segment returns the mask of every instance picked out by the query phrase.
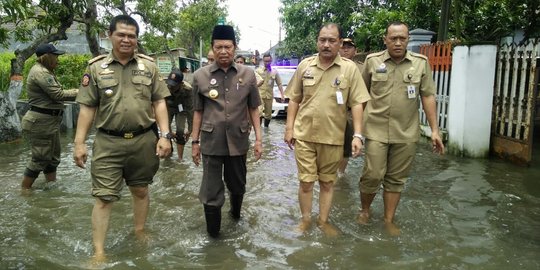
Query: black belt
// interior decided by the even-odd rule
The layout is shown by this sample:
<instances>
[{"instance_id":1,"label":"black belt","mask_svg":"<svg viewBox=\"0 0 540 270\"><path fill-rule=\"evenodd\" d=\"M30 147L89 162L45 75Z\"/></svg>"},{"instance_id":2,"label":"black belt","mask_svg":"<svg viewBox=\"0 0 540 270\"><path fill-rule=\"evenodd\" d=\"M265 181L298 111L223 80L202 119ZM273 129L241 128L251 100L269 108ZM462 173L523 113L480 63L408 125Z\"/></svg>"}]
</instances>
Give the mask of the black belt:
<instances>
[{"instance_id":1,"label":"black belt","mask_svg":"<svg viewBox=\"0 0 540 270\"><path fill-rule=\"evenodd\" d=\"M38 112L39 113L48 114L54 116L59 116L63 115L63 110L61 109L48 109L32 106L30 106L29 110L32 111Z\"/></svg>"},{"instance_id":2,"label":"black belt","mask_svg":"<svg viewBox=\"0 0 540 270\"><path fill-rule=\"evenodd\" d=\"M120 131L106 130L108 129L99 128L98 130L112 136L122 137L125 139L131 139L136 136L143 134L157 127L155 123L150 126L146 128L136 131L132 131L128 132Z\"/></svg>"}]
</instances>

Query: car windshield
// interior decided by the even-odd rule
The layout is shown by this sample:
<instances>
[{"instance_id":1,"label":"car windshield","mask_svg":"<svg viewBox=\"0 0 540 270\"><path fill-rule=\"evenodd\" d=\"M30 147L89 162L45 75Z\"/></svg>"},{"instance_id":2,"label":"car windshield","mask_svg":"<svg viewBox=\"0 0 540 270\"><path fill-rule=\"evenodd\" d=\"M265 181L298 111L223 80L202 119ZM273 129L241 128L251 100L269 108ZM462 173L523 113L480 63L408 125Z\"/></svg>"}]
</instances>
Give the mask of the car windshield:
<instances>
[{"instance_id":1,"label":"car windshield","mask_svg":"<svg viewBox=\"0 0 540 270\"><path fill-rule=\"evenodd\" d=\"M281 79L283 88L284 91L295 72L296 70L297 69L285 68L275 68ZM274 94L274 97L279 97L281 96L277 84L274 84L273 90Z\"/></svg>"}]
</instances>

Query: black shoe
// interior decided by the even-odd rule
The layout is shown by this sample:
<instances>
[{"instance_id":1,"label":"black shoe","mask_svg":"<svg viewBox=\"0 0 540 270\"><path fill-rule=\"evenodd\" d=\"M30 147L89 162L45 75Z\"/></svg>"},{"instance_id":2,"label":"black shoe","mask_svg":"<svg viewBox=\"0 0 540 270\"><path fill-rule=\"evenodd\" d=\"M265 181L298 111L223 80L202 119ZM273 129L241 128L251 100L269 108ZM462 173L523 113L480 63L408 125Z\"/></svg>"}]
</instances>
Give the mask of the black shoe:
<instances>
[{"instance_id":1,"label":"black shoe","mask_svg":"<svg viewBox=\"0 0 540 270\"><path fill-rule=\"evenodd\" d=\"M269 127L269 124L271 120L269 119L264 119L264 127Z\"/></svg>"},{"instance_id":2,"label":"black shoe","mask_svg":"<svg viewBox=\"0 0 540 270\"><path fill-rule=\"evenodd\" d=\"M208 234L213 238L217 238L219 235L220 228L221 222L221 208L216 206L204 205L204 210L206 222L207 230Z\"/></svg>"},{"instance_id":3,"label":"black shoe","mask_svg":"<svg viewBox=\"0 0 540 270\"><path fill-rule=\"evenodd\" d=\"M230 206L231 208L229 212L230 215L233 219L238 220L240 219L241 208L243 200L243 195L230 195Z\"/></svg>"}]
</instances>

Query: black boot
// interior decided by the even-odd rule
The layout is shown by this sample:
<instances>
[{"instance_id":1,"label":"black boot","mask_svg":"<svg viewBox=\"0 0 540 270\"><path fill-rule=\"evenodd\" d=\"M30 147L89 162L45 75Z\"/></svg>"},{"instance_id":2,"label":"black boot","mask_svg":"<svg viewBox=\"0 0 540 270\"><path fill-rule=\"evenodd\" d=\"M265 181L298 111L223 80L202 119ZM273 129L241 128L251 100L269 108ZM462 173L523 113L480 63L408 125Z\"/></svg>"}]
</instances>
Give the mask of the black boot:
<instances>
[{"instance_id":1,"label":"black boot","mask_svg":"<svg viewBox=\"0 0 540 270\"><path fill-rule=\"evenodd\" d=\"M204 209L206 222L207 230L208 234L213 238L217 238L219 235L220 228L221 222L221 208L216 206L206 205L204 205Z\"/></svg>"},{"instance_id":2,"label":"black boot","mask_svg":"<svg viewBox=\"0 0 540 270\"><path fill-rule=\"evenodd\" d=\"M261 117L260 118L260 126L264 125L263 124L263 119L265 118Z\"/></svg>"},{"instance_id":3,"label":"black boot","mask_svg":"<svg viewBox=\"0 0 540 270\"><path fill-rule=\"evenodd\" d=\"M229 213L233 219L238 220L240 219L241 208L243 200L243 195L231 195L230 198L230 205L231 209L230 209Z\"/></svg>"},{"instance_id":4,"label":"black boot","mask_svg":"<svg viewBox=\"0 0 540 270\"><path fill-rule=\"evenodd\" d=\"M269 127L269 124L271 120L269 119L264 119L264 127Z\"/></svg>"}]
</instances>

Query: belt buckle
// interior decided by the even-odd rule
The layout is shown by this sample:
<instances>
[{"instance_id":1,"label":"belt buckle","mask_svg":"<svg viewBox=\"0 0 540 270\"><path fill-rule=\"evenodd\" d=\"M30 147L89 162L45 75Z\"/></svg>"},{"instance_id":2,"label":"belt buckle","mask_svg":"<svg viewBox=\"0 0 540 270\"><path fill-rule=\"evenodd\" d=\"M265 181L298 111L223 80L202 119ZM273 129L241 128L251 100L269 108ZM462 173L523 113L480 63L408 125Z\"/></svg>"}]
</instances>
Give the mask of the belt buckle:
<instances>
[{"instance_id":1,"label":"belt buckle","mask_svg":"<svg viewBox=\"0 0 540 270\"><path fill-rule=\"evenodd\" d=\"M131 132L127 132L129 133L124 133L123 137L125 138L123 139L132 139L134 136L135 135Z\"/></svg>"}]
</instances>

